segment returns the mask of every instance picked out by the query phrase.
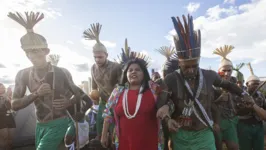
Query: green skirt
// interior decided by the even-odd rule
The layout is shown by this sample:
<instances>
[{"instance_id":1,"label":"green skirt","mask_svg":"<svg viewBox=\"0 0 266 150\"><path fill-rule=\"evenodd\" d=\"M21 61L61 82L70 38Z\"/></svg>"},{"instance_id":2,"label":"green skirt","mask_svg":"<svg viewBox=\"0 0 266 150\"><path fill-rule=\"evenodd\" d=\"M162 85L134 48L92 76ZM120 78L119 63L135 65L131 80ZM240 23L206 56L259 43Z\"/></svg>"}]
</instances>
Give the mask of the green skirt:
<instances>
[{"instance_id":1,"label":"green skirt","mask_svg":"<svg viewBox=\"0 0 266 150\"><path fill-rule=\"evenodd\" d=\"M68 118L61 118L49 122L47 123L37 123L36 127L36 131L35 142L36 150L58 150L59 145L63 142L64 137L66 133L70 123L73 122Z\"/></svg>"},{"instance_id":2,"label":"green skirt","mask_svg":"<svg viewBox=\"0 0 266 150\"><path fill-rule=\"evenodd\" d=\"M180 129L175 133L171 133L171 139L173 143L173 150L216 150L214 135L211 129L207 128L208 129L205 129L197 131L189 131L181 129Z\"/></svg>"},{"instance_id":3,"label":"green skirt","mask_svg":"<svg viewBox=\"0 0 266 150\"><path fill-rule=\"evenodd\" d=\"M222 141L227 141L232 142L238 144L237 126L238 121L238 117L235 117L231 119L222 119L220 123L220 127L221 131L219 134L219 140Z\"/></svg>"}]
</instances>

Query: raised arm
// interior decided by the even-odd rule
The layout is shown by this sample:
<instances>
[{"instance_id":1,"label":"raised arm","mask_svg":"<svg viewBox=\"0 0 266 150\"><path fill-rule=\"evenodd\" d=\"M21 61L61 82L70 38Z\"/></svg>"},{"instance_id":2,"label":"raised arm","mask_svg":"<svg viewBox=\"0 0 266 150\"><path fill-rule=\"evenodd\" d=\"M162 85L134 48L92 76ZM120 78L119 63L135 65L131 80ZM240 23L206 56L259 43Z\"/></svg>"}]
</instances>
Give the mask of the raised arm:
<instances>
[{"instance_id":1,"label":"raised arm","mask_svg":"<svg viewBox=\"0 0 266 150\"><path fill-rule=\"evenodd\" d=\"M25 78L23 74L23 70L17 73L15 81L15 86L12 99L11 102L11 109L14 109L12 110L17 111L26 107L32 103L37 97L37 94L33 93L26 96L25 95L26 89Z\"/></svg>"},{"instance_id":2,"label":"raised arm","mask_svg":"<svg viewBox=\"0 0 266 150\"><path fill-rule=\"evenodd\" d=\"M212 71L211 72L211 77L212 77L214 82L213 83L214 86L216 87L220 87L224 89L229 91L230 92L239 96L241 97L244 95L242 95L244 91L236 85L236 84L229 81L223 80L216 72Z\"/></svg>"}]
</instances>

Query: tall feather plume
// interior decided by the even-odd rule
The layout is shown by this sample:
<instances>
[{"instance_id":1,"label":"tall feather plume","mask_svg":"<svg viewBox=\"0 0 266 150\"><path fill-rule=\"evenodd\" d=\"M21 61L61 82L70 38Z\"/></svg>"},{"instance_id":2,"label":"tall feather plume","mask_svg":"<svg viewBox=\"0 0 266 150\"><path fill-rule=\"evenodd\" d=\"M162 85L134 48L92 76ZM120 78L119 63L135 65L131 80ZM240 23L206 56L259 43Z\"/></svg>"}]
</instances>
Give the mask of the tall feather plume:
<instances>
[{"instance_id":1,"label":"tall feather plume","mask_svg":"<svg viewBox=\"0 0 266 150\"><path fill-rule=\"evenodd\" d=\"M235 48L231 45L224 45L224 47L216 48L213 53L214 54L221 56L223 59L227 59L228 60L226 56L233 51L231 50Z\"/></svg>"},{"instance_id":2,"label":"tall feather plume","mask_svg":"<svg viewBox=\"0 0 266 150\"><path fill-rule=\"evenodd\" d=\"M118 63L120 63L125 64L130 57L130 55L131 51L129 45L128 47L128 42L126 38L125 40L125 47L121 49L122 51L121 55L116 57L118 57L117 61L116 59L114 60Z\"/></svg>"},{"instance_id":3,"label":"tall feather plume","mask_svg":"<svg viewBox=\"0 0 266 150\"><path fill-rule=\"evenodd\" d=\"M174 47L170 46L161 46L163 47L159 47L161 48L154 50L158 52L167 58L168 62L169 61L171 57L175 52L175 51Z\"/></svg>"},{"instance_id":4,"label":"tall feather plume","mask_svg":"<svg viewBox=\"0 0 266 150\"><path fill-rule=\"evenodd\" d=\"M91 28L88 29L83 32L83 37L87 40L96 40L97 43L101 43L99 39L99 37L102 25L98 23L94 24L91 24Z\"/></svg>"},{"instance_id":5,"label":"tall feather plume","mask_svg":"<svg viewBox=\"0 0 266 150\"><path fill-rule=\"evenodd\" d=\"M118 55L118 59L115 59L116 62L121 64L124 65L130 60L133 59L137 59L135 58L143 60L146 66L148 66L149 62L150 62L150 58L144 54L137 52L131 51L131 49L128 45L128 41L129 40L125 39L125 44L123 49L122 47L122 53L121 53L119 57Z\"/></svg>"},{"instance_id":6,"label":"tall feather plume","mask_svg":"<svg viewBox=\"0 0 266 150\"><path fill-rule=\"evenodd\" d=\"M187 19L185 15L182 15L183 21L183 25L180 20L179 17L172 17L173 25L174 23L174 28L177 34L177 36L174 36L174 40L177 52L177 56L178 54L179 58L184 59L195 58L200 57L200 52L201 40L200 30L194 32L193 17L188 14Z\"/></svg>"},{"instance_id":7,"label":"tall feather plume","mask_svg":"<svg viewBox=\"0 0 266 150\"><path fill-rule=\"evenodd\" d=\"M142 59L144 61L145 65L145 66L149 66L150 62L150 57L142 53L139 53L135 52L136 54L135 58Z\"/></svg>"},{"instance_id":8,"label":"tall feather plume","mask_svg":"<svg viewBox=\"0 0 266 150\"><path fill-rule=\"evenodd\" d=\"M250 62L248 63L247 64L248 68L250 71L251 75L255 75L252 67Z\"/></svg>"},{"instance_id":9,"label":"tall feather plume","mask_svg":"<svg viewBox=\"0 0 266 150\"><path fill-rule=\"evenodd\" d=\"M15 13L9 12L7 16L15 21L21 25L29 32L33 32L33 27L40 21L44 18L44 14L39 12L35 13L31 11L32 12L25 12L25 17L26 15L25 19L22 14L17 12Z\"/></svg>"}]
</instances>

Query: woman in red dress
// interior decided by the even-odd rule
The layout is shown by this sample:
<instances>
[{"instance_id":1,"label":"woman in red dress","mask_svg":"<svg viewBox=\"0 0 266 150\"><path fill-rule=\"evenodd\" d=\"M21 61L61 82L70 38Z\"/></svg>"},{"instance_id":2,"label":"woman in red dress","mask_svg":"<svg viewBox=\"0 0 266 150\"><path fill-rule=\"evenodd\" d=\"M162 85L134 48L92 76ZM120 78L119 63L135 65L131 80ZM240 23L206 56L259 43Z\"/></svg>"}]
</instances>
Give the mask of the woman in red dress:
<instances>
[{"instance_id":1,"label":"woman in red dress","mask_svg":"<svg viewBox=\"0 0 266 150\"><path fill-rule=\"evenodd\" d=\"M104 124L101 142L104 147L108 147L108 128L111 123L115 123L115 134L114 136L116 149L119 150L162 150L162 134L159 121L156 117L157 108L156 107L158 86L150 80L150 77L147 68L147 62L139 58L135 58L130 60L126 63L124 67L120 85L114 89L106 105L106 109L103 114L104 120Z\"/></svg>"}]
</instances>

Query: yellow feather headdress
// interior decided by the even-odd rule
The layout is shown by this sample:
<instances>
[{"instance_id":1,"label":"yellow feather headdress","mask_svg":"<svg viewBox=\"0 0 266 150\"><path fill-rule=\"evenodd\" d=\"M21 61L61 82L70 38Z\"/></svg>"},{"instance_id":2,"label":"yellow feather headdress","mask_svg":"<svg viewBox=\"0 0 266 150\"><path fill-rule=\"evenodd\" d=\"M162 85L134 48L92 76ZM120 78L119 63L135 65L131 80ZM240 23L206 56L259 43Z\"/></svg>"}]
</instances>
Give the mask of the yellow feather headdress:
<instances>
[{"instance_id":1,"label":"yellow feather headdress","mask_svg":"<svg viewBox=\"0 0 266 150\"><path fill-rule=\"evenodd\" d=\"M234 48L232 45L224 45L223 47L217 48L213 51L213 55L214 54L218 55L222 57L222 59L219 66L219 69L224 66L232 66L233 68L233 65L231 61L231 60L228 59L227 56L230 52L231 53Z\"/></svg>"},{"instance_id":2,"label":"yellow feather headdress","mask_svg":"<svg viewBox=\"0 0 266 150\"><path fill-rule=\"evenodd\" d=\"M48 45L46 40L42 35L35 33L34 34L33 28L36 24L44 18L44 14L39 12L36 13L32 12L25 12L25 17L20 13L16 12L16 13L9 12L9 13L7 16L21 25L27 30L27 33L23 36L22 36L20 40L21 44L21 48L26 51L26 50L35 49L41 49L48 48Z\"/></svg>"},{"instance_id":3,"label":"yellow feather headdress","mask_svg":"<svg viewBox=\"0 0 266 150\"><path fill-rule=\"evenodd\" d=\"M96 43L93 47L93 52L107 52L107 51L106 47L102 44L99 38L99 36L101 31L102 25L99 23L95 23L97 24L91 24L91 28L88 29L83 32L83 37L87 40L95 40L96 42Z\"/></svg>"}]
</instances>

